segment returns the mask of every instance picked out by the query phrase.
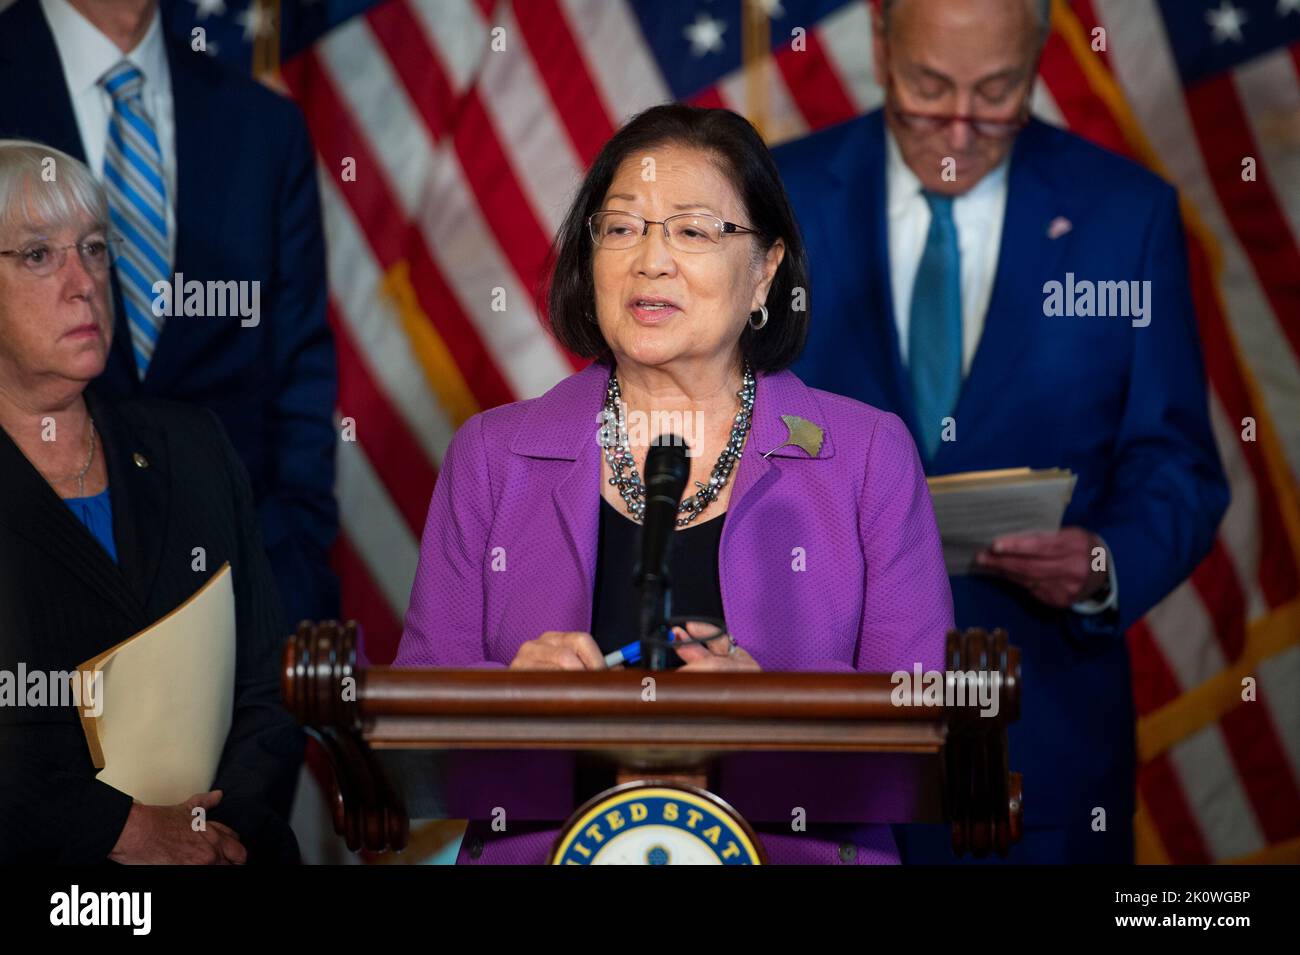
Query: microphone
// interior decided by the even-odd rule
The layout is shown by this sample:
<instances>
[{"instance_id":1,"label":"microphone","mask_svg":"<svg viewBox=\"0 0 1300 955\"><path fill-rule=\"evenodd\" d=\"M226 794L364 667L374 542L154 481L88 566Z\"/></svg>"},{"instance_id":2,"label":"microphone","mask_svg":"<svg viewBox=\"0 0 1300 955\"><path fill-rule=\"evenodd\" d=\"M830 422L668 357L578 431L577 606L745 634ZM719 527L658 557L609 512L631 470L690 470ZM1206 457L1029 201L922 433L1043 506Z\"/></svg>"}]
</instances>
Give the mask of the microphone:
<instances>
[{"instance_id":1,"label":"microphone","mask_svg":"<svg viewBox=\"0 0 1300 955\"><path fill-rule=\"evenodd\" d=\"M644 471L645 505L643 512L641 558L634 571L634 584L637 591L640 611L638 616L641 656L650 670L666 670L668 633L666 623L670 613L671 599L670 558L679 507L690 472L685 441L677 435L661 435L652 442L648 452Z\"/></svg>"}]
</instances>

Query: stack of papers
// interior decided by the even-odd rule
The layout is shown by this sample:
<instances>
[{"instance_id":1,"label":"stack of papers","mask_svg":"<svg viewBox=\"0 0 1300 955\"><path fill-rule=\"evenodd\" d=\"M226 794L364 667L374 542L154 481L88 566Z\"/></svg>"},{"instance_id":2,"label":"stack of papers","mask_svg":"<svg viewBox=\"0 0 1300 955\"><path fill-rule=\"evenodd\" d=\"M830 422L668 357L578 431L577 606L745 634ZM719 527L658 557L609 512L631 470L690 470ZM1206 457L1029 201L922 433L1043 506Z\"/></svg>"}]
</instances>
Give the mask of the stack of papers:
<instances>
[{"instance_id":1,"label":"stack of papers","mask_svg":"<svg viewBox=\"0 0 1300 955\"><path fill-rule=\"evenodd\" d=\"M975 555L989 547L995 538L1008 534L1032 532L1052 532L1060 529L1062 517L1071 499L1077 478L1070 470L1056 468L1039 470L1017 468L946 475L928 479L935 514L942 541L946 567L950 576L976 572Z\"/></svg>"}]
</instances>

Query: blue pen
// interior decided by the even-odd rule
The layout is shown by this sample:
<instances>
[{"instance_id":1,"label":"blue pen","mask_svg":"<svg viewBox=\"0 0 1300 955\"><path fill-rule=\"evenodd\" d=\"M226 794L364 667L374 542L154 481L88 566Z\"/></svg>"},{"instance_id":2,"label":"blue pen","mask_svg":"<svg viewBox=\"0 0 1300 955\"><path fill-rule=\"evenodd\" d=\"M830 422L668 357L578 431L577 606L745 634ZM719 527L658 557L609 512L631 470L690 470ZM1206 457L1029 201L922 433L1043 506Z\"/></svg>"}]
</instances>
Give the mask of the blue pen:
<instances>
[{"instance_id":1,"label":"blue pen","mask_svg":"<svg viewBox=\"0 0 1300 955\"><path fill-rule=\"evenodd\" d=\"M611 668L621 663L630 666L639 663L641 659L641 641L635 641L606 655L604 659L607 668ZM670 629L669 634L670 643L674 638L674 631Z\"/></svg>"}]
</instances>

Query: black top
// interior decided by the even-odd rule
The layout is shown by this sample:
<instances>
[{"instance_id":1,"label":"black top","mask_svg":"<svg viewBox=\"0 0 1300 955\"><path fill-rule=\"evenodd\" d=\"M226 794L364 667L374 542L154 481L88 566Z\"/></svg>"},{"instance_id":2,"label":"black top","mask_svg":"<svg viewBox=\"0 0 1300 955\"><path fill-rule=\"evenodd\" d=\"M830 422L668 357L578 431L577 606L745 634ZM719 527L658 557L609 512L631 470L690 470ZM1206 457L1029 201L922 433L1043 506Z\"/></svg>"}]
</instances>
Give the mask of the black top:
<instances>
[{"instance_id":1,"label":"black top","mask_svg":"<svg viewBox=\"0 0 1300 955\"><path fill-rule=\"evenodd\" d=\"M592 633L603 654L612 652L636 640L636 604L632 577L633 569L640 556L641 526L601 497L598 550L592 623ZM717 517L676 531L671 551L672 589L672 614L723 618L718 565L719 546L726 513ZM675 666L682 663L675 653L670 653L670 663Z\"/></svg>"},{"instance_id":2,"label":"black top","mask_svg":"<svg viewBox=\"0 0 1300 955\"><path fill-rule=\"evenodd\" d=\"M112 495L114 535L119 559L117 563L34 469L4 431L0 429L0 670L68 671L162 617L194 593L227 561L232 565L237 628L236 665L232 723L213 786L225 795L208 816L238 831L252 861L298 861L297 847L287 821L305 740L279 699L279 659L287 631L261 539L246 472L212 412L151 399L114 403L101 400L92 389L86 397L100 437ZM130 796L96 779L79 718L74 707L0 707L0 864L34 861L73 864L103 863L118 839L133 801ZM194 547L205 547L206 569L196 570Z\"/></svg>"}]
</instances>

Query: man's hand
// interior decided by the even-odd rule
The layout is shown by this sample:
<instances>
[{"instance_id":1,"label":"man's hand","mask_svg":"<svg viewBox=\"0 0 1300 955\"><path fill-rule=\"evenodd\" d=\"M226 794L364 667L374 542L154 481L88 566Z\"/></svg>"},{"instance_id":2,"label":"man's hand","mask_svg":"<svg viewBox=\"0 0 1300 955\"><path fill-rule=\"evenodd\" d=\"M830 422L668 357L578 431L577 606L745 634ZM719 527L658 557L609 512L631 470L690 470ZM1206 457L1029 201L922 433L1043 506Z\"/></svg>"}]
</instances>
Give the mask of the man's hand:
<instances>
[{"instance_id":1,"label":"man's hand","mask_svg":"<svg viewBox=\"0 0 1300 955\"><path fill-rule=\"evenodd\" d=\"M111 861L126 864L243 864L247 858L247 851L234 831L221 823L204 819L203 828L196 832L193 826L194 808L210 810L218 805L222 797L221 790L192 795L184 804L167 806L133 805L121 834L109 857Z\"/></svg>"},{"instance_id":2,"label":"man's hand","mask_svg":"<svg viewBox=\"0 0 1300 955\"><path fill-rule=\"evenodd\" d=\"M1108 571L1093 569L1093 549L1104 546L1098 536L1080 527L1066 527L1057 532L1006 535L995 540L990 548L976 555L976 567L1000 575L1025 588L1042 603L1059 608L1067 608L1100 592L1108 582Z\"/></svg>"}]
</instances>

